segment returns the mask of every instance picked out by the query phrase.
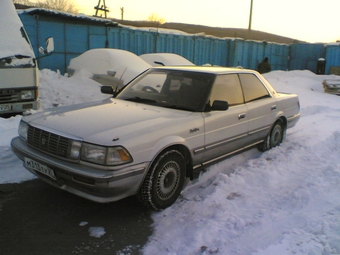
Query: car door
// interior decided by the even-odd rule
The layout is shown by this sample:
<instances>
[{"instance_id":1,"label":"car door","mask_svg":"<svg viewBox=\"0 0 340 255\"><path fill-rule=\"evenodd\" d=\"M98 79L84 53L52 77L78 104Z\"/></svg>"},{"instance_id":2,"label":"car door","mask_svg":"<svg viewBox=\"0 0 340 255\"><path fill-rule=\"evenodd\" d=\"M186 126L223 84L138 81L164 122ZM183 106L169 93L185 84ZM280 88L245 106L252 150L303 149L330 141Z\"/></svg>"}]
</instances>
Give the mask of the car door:
<instances>
[{"instance_id":1,"label":"car door","mask_svg":"<svg viewBox=\"0 0 340 255\"><path fill-rule=\"evenodd\" d=\"M244 102L242 91L238 76L237 74L228 74L226 75L221 75L217 76L214 82L209 103L212 105L215 100L229 101L229 109L224 111L211 111L203 113L203 116L205 124L205 134L204 161L207 163L225 156L244 147L244 141L248 131L247 126L248 117L247 116L247 108Z\"/></svg>"},{"instance_id":2,"label":"car door","mask_svg":"<svg viewBox=\"0 0 340 255\"><path fill-rule=\"evenodd\" d=\"M251 73L243 73L239 75L247 109L248 117L249 135L246 141L247 145L255 144L259 142L265 138L270 130L271 127L275 121L278 106L276 101L262 82L255 74Z\"/></svg>"}]
</instances>

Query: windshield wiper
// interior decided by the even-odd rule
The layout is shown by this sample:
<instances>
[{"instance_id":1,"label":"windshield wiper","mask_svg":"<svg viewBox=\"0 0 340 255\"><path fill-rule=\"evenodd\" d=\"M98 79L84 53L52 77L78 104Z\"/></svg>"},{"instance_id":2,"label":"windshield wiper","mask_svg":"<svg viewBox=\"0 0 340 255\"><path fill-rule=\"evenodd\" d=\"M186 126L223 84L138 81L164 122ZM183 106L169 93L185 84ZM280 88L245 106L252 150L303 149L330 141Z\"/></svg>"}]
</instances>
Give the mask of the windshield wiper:
<instances>
[{"instance_id":1,"label":"windshield wiper","mask_svg":"<svg viewBox=\"0 0 340 255\"><path fill-rule=\"evenodd\" d=\"M195 111L191 108L184 106L177 105L171 104L164 102L158 102L155 100L143 98L138 97L135 97L131 98L127 98L123 100L125 100L140 103L150 104L159 106L161 107L174 109L178 110L182 110L194 112Z\"/></svg>"},{"instance_id":2,"label":"windshield wiper","mask_svg":"<svg viewBox=\"0 0 340 255\"><path fill-rule=\"evenodd\" d=\"M184 106L177 105L171 104L166 104L162 105L163 107L168 108L180 110L191 111L193 112L194 110L192 108Z\"/></svg>"},{"instance_id":3,"label":"windshield wiper","mask_svg":"<svg viewBox=\"0 0 340 255\"><path fill-rule=\"evenodd\" d=\"M125 100L134 102L143 103L157 103L157 101L155 100L143 98L138 97L134 97L132 98L127 98L123 100Z\"/></svg>"},{"instance_id":4,"label":"windshield wiper","mask_svg":"<svg viewBox=\"0 0 340 255\"><path fill-rule=\"evenodd\" d=\"M14 55L0 58L0 62L2 60L9 59L18 58L16 59L31 58L33 57L25 55L18 54L16 55Z\"/></svg>"},{"instance_id":5,"label":"windshield wiper","mask_svg":"<svg viewBox=\"0 0 340 255\"><path fill-rule=\"evenodd\" d=\"M18 59L28 58L32 58L32 56L22 55L23 54L18 54L13 56Z\"/></svg>"}]
</instances>

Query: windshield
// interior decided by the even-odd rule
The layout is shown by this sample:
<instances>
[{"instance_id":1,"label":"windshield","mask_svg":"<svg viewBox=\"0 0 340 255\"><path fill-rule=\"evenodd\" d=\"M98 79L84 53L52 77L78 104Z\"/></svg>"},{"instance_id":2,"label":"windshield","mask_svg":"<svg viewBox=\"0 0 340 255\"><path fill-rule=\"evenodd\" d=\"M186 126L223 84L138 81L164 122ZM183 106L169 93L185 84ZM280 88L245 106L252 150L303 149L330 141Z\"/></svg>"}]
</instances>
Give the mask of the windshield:
<instances>
[{"instance_id":1,"label":"windshield","mask_svg":"<svg viewBox=\"0 0 340 255\"><path fill-rule=\"evenodd\" d=\"M0 44L0 59L7 59L0 62L5 68L10 67L25 66L26 64L32 66L32 59L36 58L29 42L27 35L24 30L23 25L16 11L13 1L7 0L0 0L0 22L1 20L0 33L1 37ZM15 58L13 59L13 56L28 56L31 58L21 58L17 63ZM10 64L7 63L13 60Z\"/></svg>"},{"instance_id":2,"label":"windshield","mask_svg":"<svg viewBox=\"0 0 340 255\"><path fill-rule=\"evenodd\" d=\"M2 58L0 58L0 68L8 68L25 67L34 67L35 65L35 61L31 56L19 55L13 55L15 56L10 56Z\"/></svg>"},{"instance_id":3,"label":"windshield","mask_svg":"<svg viewBox=\"0 0 340 255\"><path fill-rule=\"evenodd\" d=\"M116 98L141 103L182 110L193 111L195 112L204 110L211 89L211 85L215 75L209 74L175 70L158 69L156 70L151 70L129 84Z\"/></svg>"}]
</instances>

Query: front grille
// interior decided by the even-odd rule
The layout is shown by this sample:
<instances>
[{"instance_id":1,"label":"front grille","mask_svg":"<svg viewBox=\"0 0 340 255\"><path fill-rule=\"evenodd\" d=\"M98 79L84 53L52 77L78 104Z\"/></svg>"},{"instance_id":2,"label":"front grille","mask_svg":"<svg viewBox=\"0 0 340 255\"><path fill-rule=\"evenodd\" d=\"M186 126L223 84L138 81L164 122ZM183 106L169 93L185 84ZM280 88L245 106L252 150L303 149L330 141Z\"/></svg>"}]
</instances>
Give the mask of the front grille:
<instances>
[{"instance_id":1,"label":"front grille","mask_svg":"<svg viewBox=\"0 0 340 255\"><path fill-rule=\"evenodd\" d=\"M20 91L19 91L12 89L7 89L5 90L0 90L0 103L10 103L19 101L20 95Z\"/></svg>"},{"instance_id":2,"label":"front grille","mask_svg":"<svg viewBox=\"0 0 340 255\"><path fill-rule=\"evenodd\" d=\"M29 126L27 140L29 145L36 149L48 154L50 154L54 156L65 158L67 158L69 150L71 143L71 139L42 130L31 126Z\"/></svg>"}]
</instances>

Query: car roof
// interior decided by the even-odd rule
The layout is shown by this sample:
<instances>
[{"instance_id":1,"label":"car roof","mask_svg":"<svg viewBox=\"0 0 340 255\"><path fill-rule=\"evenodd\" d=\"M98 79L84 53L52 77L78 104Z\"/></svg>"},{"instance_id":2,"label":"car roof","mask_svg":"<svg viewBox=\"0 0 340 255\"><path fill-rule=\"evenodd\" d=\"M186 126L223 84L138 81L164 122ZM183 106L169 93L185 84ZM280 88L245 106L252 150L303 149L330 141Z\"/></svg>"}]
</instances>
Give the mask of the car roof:
<instances>
[{"instance_id":1,"label":"car roof","mask_svg":"<svg viewBox=\"0 0 340 255\"><path fill-rule=\"evenodd\" d=\"M233 68L216 66L166 66L162 67L153 67L149 69L158 70L172 70L194 72L206 73L218 75L216 74L238 73L254 73L258 74L257 71L248 69L237 68Z\"/></svg>"}]
</instances>

